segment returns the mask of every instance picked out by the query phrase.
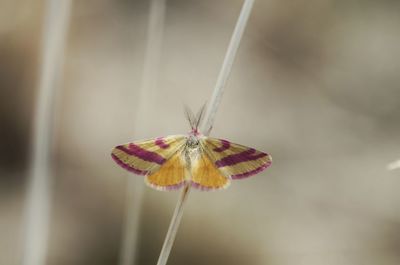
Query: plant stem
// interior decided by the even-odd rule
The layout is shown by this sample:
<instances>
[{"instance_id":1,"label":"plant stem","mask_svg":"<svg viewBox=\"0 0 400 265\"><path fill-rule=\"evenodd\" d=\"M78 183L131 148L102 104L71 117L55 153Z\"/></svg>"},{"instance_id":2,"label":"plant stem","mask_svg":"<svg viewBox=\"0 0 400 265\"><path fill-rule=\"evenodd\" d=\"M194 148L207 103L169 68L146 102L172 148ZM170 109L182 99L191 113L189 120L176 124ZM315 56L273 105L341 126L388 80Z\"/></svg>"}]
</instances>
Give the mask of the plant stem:
<instances>
[{"instance_id":1,"label":"plant stem","mask_svg":"<svg viewBox=\"0 0 400 265\"><path fill-rule=\"evenodd\" d=\"M158 260L157 265L164 265L166 264L172 247L178 230L183 213L184 206L186 201L188 197L191 186L191 182L187 181L183 189L179 200L175 208L174 212L164 243Z\"/></svg>"},{"instance_id":2,"label":"plant stem","mask_svg":"<svg viewBox=\"0 0 400 265\"><path fill-rule=\"evenodd\" d=\"M202 131L204 135L208 136L212 128L219 105L222 99L223 93L238 49L245 28L253 6L254 0L245 0L229 44L216 84L214 88L213 93L206 112L204 120L205 122L202 128Z\"/></svg>"},{"instance_id":3,"label":"plant stem","mask_svg":"<svg viewBox=\"0 0 400 265\"><path fill-rule=\"evenodd\" d=\"M133 134L137 135L144 133L141 125L145 124L145 120L148 102L153 102L158 73L158 68L160 57L164 27L165 7L166 0L151 0L150 5L144 61L144 65L142 77L142 83L140 87L138 104L135 113L134 119L137 125ZM137 179L128 174L127 179L125 217L122 235L122 245L120 251L120 265L130 265L135 264L137 251L137 247L138 231L144 191L143 185L138 185Z\"/></svg>"},{"instance_id":4,"label":"plant stem","mask_svg":"<svg viewBox=\"0 0 400 265\"><path fill-rule=\"evenodd\" d=\"M67 31L71 6L71 0L48 0L46 4L46 15L44 20L44 24L41 55L42 56L34 121L34 125L32 155L31 167L27 193L24 249L22 260L22 264L27 265L40 265L45 264L50 215L50 200L51 194L50 189L51 183L49 163L52 137L53 131L53 117L58 84L57 83L61 75L65 38Z\"/></svg>"},{"instance_id":5,"label":"plant stem","mask_svg":"<svg viewBox=\"0 0 400 265\"><path fill-rule=\"evenodd\" d=\"M204 135L208 136L212 128L216 113L223 96L223 91L230 73L232 66L235 57L246 25L253 6L254 0L245 0L228 47L221 70L218 77L211 99L210 103L205 116L205 123L203 127ZM178 228L183 214L184 206L190 190L191 182L187 181L181 194L181 196L177 203L163 246L158 260L157 265L164 265L166 264L175 239Z\"/></svg>"}]
</instances>

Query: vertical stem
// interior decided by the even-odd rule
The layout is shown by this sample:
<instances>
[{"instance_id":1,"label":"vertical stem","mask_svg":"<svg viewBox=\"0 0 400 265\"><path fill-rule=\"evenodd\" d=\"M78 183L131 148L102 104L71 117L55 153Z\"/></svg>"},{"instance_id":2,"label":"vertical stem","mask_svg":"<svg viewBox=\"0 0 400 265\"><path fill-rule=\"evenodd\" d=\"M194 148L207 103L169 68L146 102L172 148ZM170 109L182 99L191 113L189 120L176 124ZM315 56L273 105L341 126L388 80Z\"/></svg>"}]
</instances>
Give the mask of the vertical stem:
<instances>
[{"instance_id":1,"label":"vertical stem","mask_svg":"<svg viewBox=\"0 0 400 265\"><path fill-rule=\"evenodd\" d=\"M221 70L218 77L217 82L212 95L209 107L206 112L204 130L206 136L208 136L212 128L215 117L217 111L223 95L223 90L226 84L226 82L231 71L232 65L244 31L246 25L253 6L254 0L245 0L228 47ZM163 245L157 264L158 265L165 265L167 262L183 214L184 206L190 190L191 184L189 180L185 185L185 186L178 201L165 239Z\"/></svg>"},{"instance_id":2,"label":"vertical stem","mask_svg":"<svg viewBox=\"0 0 400 265\"><path fill-rule=\"evenodd\" d=\"M70 0L48 0L46 3L46 10L44 24L41 55L42 56L37 98L35 111L32 154L31 169L27 193L24 249L22 264L27 265L40 265L45 264L49 226L50 212L50 174L49 164L52 134L52 126L56 94L63 61L63 54L71 4Z\"/></svg>"},{"instance_id":3,"label":"vertical stem","mask_svg":"<svg viewBox=\"0 0 400 265\"><path fill-rule=\"evenodd\" d=\"M187 182L186 182L180 197L174 211L168 231L158 260L157 265L166 265L171 250L178 230L183 213L185 203L188 197L191 186L191 182L189 181Z\"/></svg>"},{"instance_id":4,"label":"vertical stem","mask_svg":"<svg viewBox=\"0 0 400 265\"><path fill-rule=\"evenodd\" d=\"M155 93L155 89L157 85L158 77L159 64L161 56L162 45L163 41L164 25L166 9L166 0L151 0L147 33L146 47L144 61L143 78L142 76L141 99L138 104L146 105L154 99ZM145 115L142 115L138 118L144 118Z\"/></svg>"},{"instance_id":5,"label":"vertical stem","mask_svg":"<svg viewBox=\"0 0 400 265\"><path fill-rule=\"evenodd\" d=\"M241 39L253 6L254 0L245 0L229 44L219 75L215 86L213 92L212 96L207 109L204 120L205 122L202 131L204 135L208 136L212 128L217 110L222 99L224 89L230 73Z\"/></svg>"},{"instance_id":6,"label":"vertical stem","mask_svg":"<svg viewBox=\"0 0 400 265\"><path fill-rule=\"evenodd\" d=\"M151 0L150 5L144 61L144 66L142 78L142 83L139 92L139 97L135 120L136 121L135 134L139 134L139 128L144 124L146 115L146 106L151 102L155 95L154 91L156 86L160 56L161 52L165 13L165 0ZM143 185L138 185L137 180L130 174L127 178L127 182L125 216L122 238L122 244L120 252L120 265L131 265L135 263L137 251L137 246L138 232L143 195Z\"/></svg>"}]
</instances>

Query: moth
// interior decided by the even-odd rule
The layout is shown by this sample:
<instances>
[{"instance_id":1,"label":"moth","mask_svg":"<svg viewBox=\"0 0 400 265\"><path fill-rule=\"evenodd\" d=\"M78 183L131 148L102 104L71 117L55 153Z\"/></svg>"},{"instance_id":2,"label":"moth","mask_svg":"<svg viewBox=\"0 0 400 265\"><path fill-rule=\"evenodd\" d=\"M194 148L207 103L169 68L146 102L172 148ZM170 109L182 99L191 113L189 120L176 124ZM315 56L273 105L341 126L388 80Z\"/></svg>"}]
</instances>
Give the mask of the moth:
<instances>
[{"instance_id":1,"label":"moth","mask_svg":"<svg viewBox=\"0 0 400 265\"><path fill-rule=\"evenodd\" d=\"M174 135L146 140L138 141L116 146L112 151L111 155L115 162L123 168L135 174L145 176L145 180L146 184L155 189L165 191L179 189L189 182L192 187L202 190L217 190L227 188L230 184L232 180L245 178L261 172L270 166L272 162L272 157L268 154L242 145L236 144L226 140L208 137L199 132L199 125L202 121L204 106L196 116L189 110L186 110L187 117L191 127L191 131L186 135Z\"/></svg>"}]
</instances>

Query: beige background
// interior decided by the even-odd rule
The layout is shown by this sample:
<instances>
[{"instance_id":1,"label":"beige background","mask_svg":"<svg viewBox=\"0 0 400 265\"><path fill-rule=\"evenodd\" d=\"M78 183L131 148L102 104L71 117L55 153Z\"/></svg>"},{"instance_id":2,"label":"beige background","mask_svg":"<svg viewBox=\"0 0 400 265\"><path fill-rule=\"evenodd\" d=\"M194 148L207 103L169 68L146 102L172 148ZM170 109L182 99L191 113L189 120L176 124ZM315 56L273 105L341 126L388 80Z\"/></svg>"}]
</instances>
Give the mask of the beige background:
<instances>
[{"instance_id":1,"label":"beige background","mask_svg":"<svg viewBox=\"0 0 400 265\"><path fill-rule=\"evenodd\" d=\"M400 158L400 48L400 1L324 0L257 0L251 16L211 135L269 152L275 159L271 168L257 176L234 182L228 190L219 192L191 192L169 264L364 265L400 265L400 171L386 169L388 163ZM237 0L168 0L159 76L155 96L146 103L146 113L139 124L135 119L142 73L149 5L147 1L109 0L74 1L60 95L57 102L53 171L53 200L48 264L62 265L117 264L121 241L127 174L110 160L110 149L115 145L136 139L187 132L189 128L183 114L183 105L187 104L196 111L210 96L242 2ZM22 240L22 217L29 159L30 135L38 71L43 1L0 0L0 264L19 264ZM138 235L138 264L155 264L179 192L165 193L145 188ZM132 175L139 185L144 185L140 177Z\"/></svg>"}]
</instances>

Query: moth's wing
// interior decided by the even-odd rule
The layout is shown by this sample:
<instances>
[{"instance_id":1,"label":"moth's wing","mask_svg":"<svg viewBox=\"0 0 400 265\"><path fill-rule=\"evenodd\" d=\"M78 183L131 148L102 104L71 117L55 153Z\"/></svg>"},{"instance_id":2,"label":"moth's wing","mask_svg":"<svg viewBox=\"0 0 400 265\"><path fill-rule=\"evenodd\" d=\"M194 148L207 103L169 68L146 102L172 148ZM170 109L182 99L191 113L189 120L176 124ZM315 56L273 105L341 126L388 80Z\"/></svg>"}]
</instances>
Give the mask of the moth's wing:
<instances>
[{"instance_id":1,"label":"moth's wing","mask_svg":"<svg viewBox=\"0 0 400 265\"><path fill-rule=\"evenodd\" d=\"M198 158L192 166L191 171L192 176L191 177L192 187L202 190L216 190L226 188L230 185L230 179L225 176L219 171L206 153L202 150L201 150Z\"/></svg>"},{"instance_id":2,"label":"moth's wing","mask_svg":"<svg viewBox=\"0 0 400 265\"><path fill-rule=\"evenodd\" d=\"M264 153L252 148L230 142L226 140L204 137L201 141L202 148L212 161L216 168L220 170L222 174L231 179L239 179L251 176L261 172L271 165L272 161L272 157L268 154Z\"/></svg>"},{"instance_id":3,"label":"moth's wing","mask_svg":"<svg viewBox=\"0 0 400 265\"><path fill-rule=\"evenodd\" d=\"M122 167L129 171L139 175L145 175L147 184L156 189L166 190L170 188L177 188L183 184L185 173L185 167L180 155L186 143L186 137L182 135L173 135L170 136L135 142L117 146L112 151L112 158Z\"/></svg>"},{"instance_id":4,"label":"moth's wing","mask_svg":"<svg viewBox=\"0 0 400 265\"><path fill-rule=\"evenodd\" d=\"M146 184L155 189L165 191L173 190L181 188L183 186L188 175L187 169L185 165L183 152L184 148L182 148L179 150L161 166L159 170L147 176L145 180Z\"/></svg>"}]
</instances>

